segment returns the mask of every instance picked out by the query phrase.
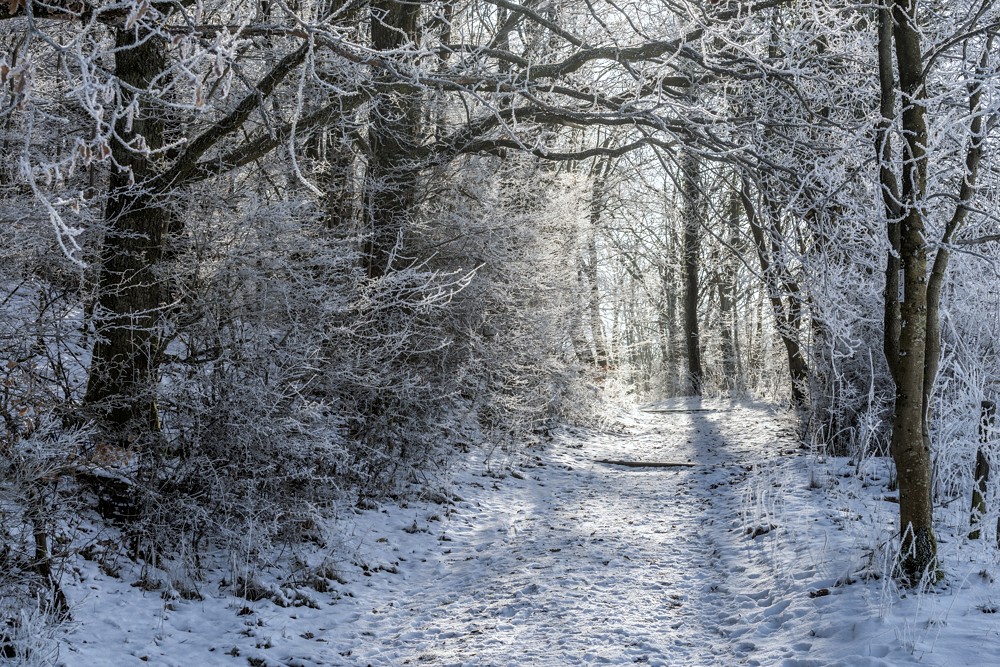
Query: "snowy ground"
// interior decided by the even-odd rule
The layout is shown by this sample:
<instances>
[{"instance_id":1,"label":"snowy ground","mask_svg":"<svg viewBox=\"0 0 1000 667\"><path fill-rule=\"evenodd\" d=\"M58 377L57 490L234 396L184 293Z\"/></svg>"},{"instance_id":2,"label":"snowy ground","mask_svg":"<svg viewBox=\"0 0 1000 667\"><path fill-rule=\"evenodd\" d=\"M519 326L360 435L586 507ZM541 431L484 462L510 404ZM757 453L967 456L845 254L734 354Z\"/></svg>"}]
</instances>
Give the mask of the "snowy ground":
<instances>
[{"instance_id":1,"label":"snowy ground","mask_svg":"<svg viewBox=\"0 0 1000 667\"><path fill-rule=\"evenodd\" d=\"M608 432L564 432L544 451L532 452L503 479L472 457L455 475L456 500L448 504L412 503L367 511L342 522L343 541L333 557L341 580L328 592L286 588L277 597L289 606L234 597L211 580L200 585L204 600L175 599L132 586L135 576L111 576L81 559L76 583L66 586L78 624L58 645L58 664L73 666L177 665L360 666L445 665L763 665L808 666L995 665L1000 648L1000 590L993 580L999 563L994 547L944 535L942 545L948 578L932 593L900 593L884 575L896 506L885 499L884 462L874 459L853 466L845 459L821 459L798 447L788 418L765 407L706 402L661 404L622 419L621 427ZM632 468L595 462L602 459L692 463L690 467Z\"/></svg>"}]
</instances>

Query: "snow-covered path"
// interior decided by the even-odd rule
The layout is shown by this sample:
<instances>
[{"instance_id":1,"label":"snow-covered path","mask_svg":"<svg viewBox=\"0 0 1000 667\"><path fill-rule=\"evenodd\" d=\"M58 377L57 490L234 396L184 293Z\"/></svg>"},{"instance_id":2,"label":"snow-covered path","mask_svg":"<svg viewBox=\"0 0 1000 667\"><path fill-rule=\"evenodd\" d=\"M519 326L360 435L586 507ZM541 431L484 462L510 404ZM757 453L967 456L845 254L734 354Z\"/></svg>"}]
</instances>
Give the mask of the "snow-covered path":
<instances>
[{"instance_id":1,"label":"snow-covered path","mask_svg":"<svg viewBox=\"0 0 1000 667\"><path fill-rule=\"evenodd\" d=\"M751 571L746 560L765 547L751 535L771 529L772 498L749 498L745 482L751 470L759 474L774 458L798 452L788 427L773 412L758 408L703 408L691 405L638 415L625 433L561 438L540 458L521 483L508 479L472 502L463 503L447 528L445 540L419 569L416 591L406 575L383 582L380 607L354 617L348 636L339 641L341 652L358 660L357 664L527 665L619 664L710 665L752 662L757 646L752 635L769 635L794 617L788 601L771 594L776 574ZM596 463L604 459L694 463L692 467L634 468ZM770 658L785 659L810 652L807 641ZM791 576L815 578L809 562Z\"/></svg>"},{"instance_id":2,"label":"snow-covered path","mask_svg":"<svg viewBox=\"0 0 1000 667\"><path fill-rule=\"evenodd\" d=\"M732 482L745 476L744 458L731 451L723 412L700 412L653 416L629 433L570 442L558 442L522 483L506 482L477 502L465 504L447 528L447 540L419 575L427 584L412 592L403 576L385 590L386 606L355 619L352 654L372 664L398 665L407 663L513 665L536 664L587 664L668 661L672 664L718 664L732 649L720 636L719 620L725 605L719 591L729 576L713 547L714 517L726 514L738 520L741 501ZM595 463L597 459L624 459L640 461L691 461L695 467L643 469Z\"/></svg>"},{"instance_id":3,"label":"snow-covered path","mask_svg":"<svg viewBox=\"0 0 1000 667\"><path fill-rule=\"evenodd\" d=\"M341 546L335 553L341 581L328 591L282 588L286 602L301 593L310 604L289 606L232 597L226 589L197 601L169 599L131 587L127 577L109 578L86 563L70 597L77 602L78 631L64 642L61 665L91 667L133 665L249 665L273 667L522 666L603 665L845 667L993 664L1000 642L1000 587L993 580L998 561L987 548L941 539L950 570L945 594L900 596L879 564L878 543L889 543L897 505L887 502L875 459L864 472L846 459L819 460L798 448L788 416L762 405L707 403L669 403L625 418L614 432L564 431L542 451L531 452L502 479L474 454L455 471L453 503L413 502L366 511L340 522ZM597 462L607 460L691 463L687 467L633 468Z\"/></svg>"}]
</instances>

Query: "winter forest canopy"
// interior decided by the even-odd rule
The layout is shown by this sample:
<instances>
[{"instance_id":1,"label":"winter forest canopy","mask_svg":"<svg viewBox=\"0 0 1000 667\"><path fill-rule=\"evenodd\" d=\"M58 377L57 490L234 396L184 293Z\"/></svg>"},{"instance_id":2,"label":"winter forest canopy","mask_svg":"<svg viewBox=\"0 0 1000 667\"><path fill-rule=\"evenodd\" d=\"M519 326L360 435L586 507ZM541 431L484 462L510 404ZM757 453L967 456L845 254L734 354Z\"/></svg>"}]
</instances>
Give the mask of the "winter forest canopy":
<instances>
[{"instance_id":1,"label":"winter forest canopy","mask_svg":"<svg viewBox=\"0 0 1000 667\"><path fill-rule=\"evenodd\" d=\"M886 0L885 4L829 0L421 0L123 0L8 0L0 4L0 305L0 588L6 601L42 595L53 608L64 606L58 561L87 538L73 532L81 513L96 513L121 529L123 548L138 559L186 558L222 548L248 562L288 542L326 543L325 518L375 498L439 493L433 475L458 453L478 448L498 458L546 440L559 424L593 421L606 400L640 402L675 396L745 396L792 406L805 444L833 455L891 457L899 492L896 576L905 584L933 581L948 571L937 555L934 508L982 487L981 417L999 388L1000 133L1000 4L987 0ZM997 518L984 492L974 513Z\"/></svg>"}]
</instances>

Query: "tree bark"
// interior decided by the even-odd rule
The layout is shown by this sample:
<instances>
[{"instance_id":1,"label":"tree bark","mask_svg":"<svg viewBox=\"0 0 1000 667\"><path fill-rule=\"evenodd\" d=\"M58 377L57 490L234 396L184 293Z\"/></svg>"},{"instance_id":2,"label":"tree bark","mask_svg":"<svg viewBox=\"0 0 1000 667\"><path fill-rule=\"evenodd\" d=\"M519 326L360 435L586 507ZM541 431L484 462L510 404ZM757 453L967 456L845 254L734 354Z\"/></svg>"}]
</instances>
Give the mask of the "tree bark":
<instances>
[{"instance_id":1,"label":"tree bark","mask_svg":"<svg viewBox=\"0 0 1000 667\"><path fill-rule=\"evenodd\" d=\"M699 174L700 166L698 157L690 152L685 152L681 159L681 169L682 173L681 192L683 201L684 229L683 247L684 295L684 334L687 353L689 392L698 396L702 395L703 373L701 360L698 315L700 248L700 227L701 223Z\"/></svg>"},{"instance_id":2,"label":"tree bark","mask_svg":"<svg viewBox=\"0 0 1000 667\"><path fill-rule=\"evenodd\" d=\"M901 576L910 583L915 583L925 576L935 579L937 575L937 547L933 529L933 509L931 495L931 454L926 432L926 413L924 405L928 310L927 289L927 249L923 209L925 204L927 181L927 142L926 107L919 30L916 17L916 0L895 0L893 7L895 53L902 100L902 126L904 138L901 183L900 255L903 273L903 297L900 306L900 333L896 360L889 365L896 365L896 392L891 450L896 466L900 494Z\"/></svg>"},{"instance_id":3,"label":"tree bark","mask_svg":"<svg viewBox=\"0 0 1000 667\"><path fill-rule=\"evenodd\" d=\"M369 148L367 178L366 239L363 251L364 267L369 278L377 279L395 270L402 251L402 238L416 203L415 193L417 169L414 158L421 118L419 94L392 83L390 75L380 74L375 78L378 89L371 102L368 140ZM373 47L380 51L391 51L416 41L420 3L397 0L376 0L371 7L371 32Z\"/></svg>"},{"instance_id":4,"label":"tree bark","mask_svg":"<svg viewBox=\"0 0 1000 667\"><path fill-rule=\"evenodd\" d=\"M773 243L769 244L752 199L749 181L743 178L740 197L750 228L771 308L779 336L785 349L791 384L791 396L793 405L800 408L805 406L807 399L805 390L808 380L808 367L798 340L798 332L801 308L796 299L797 285L788 277L781 279L772 259L775 248ZM782 291L789 293L790 302L787 307L782 297Z\"/></svg>"},{"instance_id":5,"label":"tree bark","mask_svg":"<svg viewBox=\"0 0 1000 667\"><path fill-rule=\"evenodd\" d=\"M611 159L603 159L597 163L592 174L594 179L586 243L587 257L583 264L588 286L588 299L589 323L594 346L596 364L605 371L609 365L609 354L602 321L598 263L597 232L600 222L607 177L611 167Z\"/></svg>"},{"instance_id":6,"label":"tree bark","mask_svg":"<svg viewBox=\"0 0 1000 667\"><path fill-rule=\"evenodd\" d=\"M157 332L163 305L164 277L157 271L162 255L170 216L155 195L143 187L155 174L150 154L125 145L143 140L152 152L163 146L163 124L161 115L147 99L140 99L140 109L129 128L125 119L118 119L115 132L121 140L111 146L113 163L105 212L106 229L102 252L98 305L95 314L96 337L85 400L96 409L104 422L115 427L124 442L159 431L156 392L159 342ZM115 72L122 83L123 107L128 105L139 92L147 89L166 67L163 43L156 37L138 39L135 32L121 29L116 34Z\"/></svg>"}]
</instances>

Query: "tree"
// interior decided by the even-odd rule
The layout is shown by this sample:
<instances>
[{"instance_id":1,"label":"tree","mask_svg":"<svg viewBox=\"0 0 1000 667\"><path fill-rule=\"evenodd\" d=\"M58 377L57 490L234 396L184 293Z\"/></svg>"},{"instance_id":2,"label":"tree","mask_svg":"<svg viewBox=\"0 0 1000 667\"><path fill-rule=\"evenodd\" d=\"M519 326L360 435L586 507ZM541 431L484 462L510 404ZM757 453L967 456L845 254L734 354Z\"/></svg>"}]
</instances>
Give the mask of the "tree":
<instances>
[{"instance_id":1,"label":"tree","mask_svg":"<svg viewBox=\"0 0 1000 667\"><path fill-rule=\"evenodd\" d=\"M702 202L700 200L700 165L697 156L687 151L682 157L680 166L681 176L681 191L684 209L683 261L684 289L684 336L687 354L689 390L694 395L701 395L704 381L701 358L701 342L698 319L700 246Z\"/></svg>"},{"instance_id":2,"label":"tree","mask_svg":"<svg viewBox=\"0 0 1000 667\"><path fill-rule=\"evenodd\" d=\"M753 201L753 194L749 181L744 177L740 194L741 203L747 218L765 289L767 293L778 334L785 350L791 389L792 404L800 408L805 407L807 398L805 390L808 380L808 369L799 341L799 333L801 325L801 306L798 286L779 257L782 252L780 229L776 229L777 221L772 220L778 216L774 204L765 207L771 211L772 224L766 229L758 213L758 208Z\"/></svg>"},{"instance_id":3,"label":"tree","mask_svg":"<svg viewBox=\"0 0 1000 667\"><path fill-rule=\"evenodd\" d=\"M119 83L122 109L135 109L131 114L116 114L111 149L111 173L105 213L106 219L95 321L96 337L85 401L101 410L107 422L117 430L123 444L161 429L155 394L161 343L157 335L167 296L166 277L160 267L171 216L160 197L147 189L149 181L157 174L153 164L164 145L164 109L149 92L164 85L156 80L166 71L165 46L162 36L137 27L115 29L115 74Z\"/></svg>"},{"instance_id":4,"label":"tree","mask_svg":"<svg viewBox=\"0 0 1000 667\"><path fill-rule=\"evenodd\" d=\"M880 160L880 179L891 247L886 267L885 313L885 350L896 388L891 450L896 464L900 491L901 573L912 583L924 577L936 579L938 563L933 521L931 440L928 425L931 393L937 374L940 355L940 299L950 254L949 244L968 216L985 142L984 110L981 105L985 74L993 41L992 34L976 41L974 33L950 41L964 44L966 50L978 43L982 54L967 83L968 141L954 211L943 227L935 253L931 241L933 229L928 220L933 209L929 194L928 76L933 59L951 46L946 42L929 58L922 50L920 4L915 0L897 0L880 10L878 46L882 117L876 147ZM903 138L900 157L893 161L889 128L896 119L896 76L899 90L899 125ZM981 9L988 12L992 3L987 3Z\"/></svg>"},{"instance_id":5,"label":"tree","mask_svg":"<svg viewBox=\"0 0 1000 667\"><path fill-rule=\"evenodd\" d=\"M379 278L392 271L393 265L406 262L400 243L415 205L416 178L419 168L415 155L421 117L420 92L416 86L401 85L392 72L380 72L373 82L374 92L369 113L367 170L366 181L366 242L364 257L366 272L370 278ZM419 43L418 24L420 4L393 0L384 0L371 3L370 27L373 49L396 55L401 66L411 65L412 53Z\"/></svg>"}]
</instances>

